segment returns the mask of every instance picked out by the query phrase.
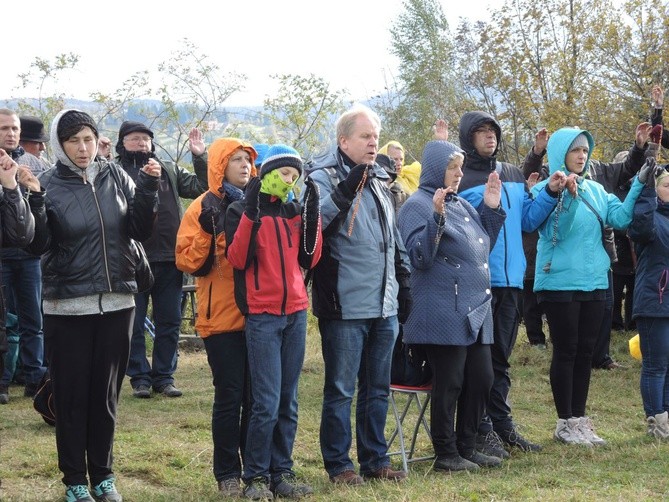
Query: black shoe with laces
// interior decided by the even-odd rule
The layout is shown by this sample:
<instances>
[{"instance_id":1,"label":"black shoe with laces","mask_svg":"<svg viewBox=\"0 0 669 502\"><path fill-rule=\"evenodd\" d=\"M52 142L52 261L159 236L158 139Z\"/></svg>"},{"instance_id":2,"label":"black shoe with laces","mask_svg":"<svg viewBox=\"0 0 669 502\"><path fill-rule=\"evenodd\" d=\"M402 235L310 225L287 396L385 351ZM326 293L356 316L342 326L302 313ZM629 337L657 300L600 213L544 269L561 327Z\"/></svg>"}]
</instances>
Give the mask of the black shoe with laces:
<instances>
[{"instance_id":1,"label":"black shoe with laces","mask_svg":"<svg viewBox=\"0 0 669 502\"><path fill-rule=\"evenodd\" d=\"M524 438L517 430L516 426L514 425L509 429L505 429L498 431L499 436L506 445L517 448L525 452L536 452L541 451L542 447L541 445L533 443Z\"/></svg>"},{"instance_id":2,"label":"black shoe with laces","mask_svg":"<svg viewBox=\"0 0 669 502\"><path fill-rule=\"evenodd\" d=\"M501 459L507 459L510 455L504 448L502 440L496 432L491 430L491 431L485 434L477 434L476 443L476 450L485 455L490 456L497 457Z\"/></svg>"}]
</instances>

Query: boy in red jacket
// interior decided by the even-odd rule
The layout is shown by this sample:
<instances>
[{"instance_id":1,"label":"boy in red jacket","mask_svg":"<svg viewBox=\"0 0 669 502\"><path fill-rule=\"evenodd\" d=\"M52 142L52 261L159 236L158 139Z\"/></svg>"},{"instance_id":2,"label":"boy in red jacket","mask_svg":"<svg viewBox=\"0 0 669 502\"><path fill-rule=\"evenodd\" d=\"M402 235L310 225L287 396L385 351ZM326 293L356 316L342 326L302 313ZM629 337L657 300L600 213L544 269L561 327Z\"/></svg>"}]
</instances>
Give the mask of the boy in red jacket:
<instances>
[{"instance_id":1,"label":"boy in red jacket","mask_svg":"<svg viewBox=\"0 0 669 502\"><path fill-rule=\"evenodd\" d=\"M226 214L227 259L234 269L236 303L246 318L246 338L253 402L247 437L243 478L246 484L245 497L256 500L276 497L299 498L314 492L310 486L297 482L293 469L292 451L297 428L297 395L298 381L304 359L308 300L302 269L314 268L320 257L322 240L318 190L310 180L305 181L305 209L296 201L287 201L302 172L302 161L297 151L286 145L273 145L268 150L258 178L251 179L246 187L245 200L230 204Z\"/></svg>"}]
</instances>

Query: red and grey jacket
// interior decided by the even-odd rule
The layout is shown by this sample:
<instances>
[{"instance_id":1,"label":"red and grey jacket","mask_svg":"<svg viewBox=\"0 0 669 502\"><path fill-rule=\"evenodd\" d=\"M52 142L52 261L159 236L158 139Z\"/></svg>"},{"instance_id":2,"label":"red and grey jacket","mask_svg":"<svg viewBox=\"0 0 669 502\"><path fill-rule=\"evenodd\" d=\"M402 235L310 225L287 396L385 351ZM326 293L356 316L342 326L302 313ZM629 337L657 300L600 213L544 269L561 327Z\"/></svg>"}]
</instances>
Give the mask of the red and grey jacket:
<instances>
[{"instance_id":1,"label":"red and grey jacket","mask_svg":"<svg viewBox=\"0 0 669 502\"><path fill-rule=\"evenodd\" d=\"M317 220L310 221L305 231L300 204L294 201L285 203L273 196L260 192L259 221L252 221L244 214L245 202L238 201L230 205L226 214L227 259L234 269L235 297L239 309L245 314L259 314L288 315L309 307L309 301L302 270L313 268L320 258L322 239L320 224Z\"/></svg>"}]
</instances>

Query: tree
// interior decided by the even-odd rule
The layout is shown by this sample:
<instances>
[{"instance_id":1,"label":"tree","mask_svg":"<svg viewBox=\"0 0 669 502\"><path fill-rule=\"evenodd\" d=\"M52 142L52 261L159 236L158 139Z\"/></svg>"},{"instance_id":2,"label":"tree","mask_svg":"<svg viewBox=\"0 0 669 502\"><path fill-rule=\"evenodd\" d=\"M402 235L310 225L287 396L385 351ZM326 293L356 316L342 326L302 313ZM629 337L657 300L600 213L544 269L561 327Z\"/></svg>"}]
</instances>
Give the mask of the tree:
<instances>
[{"instance_id":1,"label":"tree","mask_svg":"<svg viewBox=\"0 0 669 502\"><path fill-rule=\"evenodd\" d=\"M452 57L453 48L447 21L438 0L405 0L403 4L404 10L390 29L391 37L391 52L399 58L398 77L386 85L386 94L380 97L380 102L377 107L383 119L382 136L388 140L397 140L401 142L408 156L419 159L424 145L432 138L432 126L436 118L443 118L453 123L457 121L457 111L463 97L456 75Z\"/></svg>"},{"instance_id":2,"label":"tree","mask_svg":"<svg viewBox=\"0 0 669 502\"><path fill-rule=\"evenodd\" d=\"M271 78L278 81L278 90L276 96L264 99L264 117L271 126L270 138L274 138L278 142L290 144L300 152L305 159L322 150L333 138L333 123L336 117L343 112L345 91L341 90L332 90L329 85L324 79L311 74L305 77L289 74L271 75Z\"/></svg>"},{"instance_id":3,"label":"tree","mask_svg":"<svg viewBox=\"0 0 669 502\"><path fill-rule=\"evenodd\" d=\"M17 101L17 113L21 115L31 115L39 117L45 124L49 124L54 116L65 107L65 94L61 92L55 92L57 82L71 70L75 69L79 61L79 56L73 53L63 53L58 55L52 60L36 57L30 65L26 72L18 74L20 82L19 88L25 93L31 92L34 88L34 99L22 98Z\"/></svg>"}]
</instances>

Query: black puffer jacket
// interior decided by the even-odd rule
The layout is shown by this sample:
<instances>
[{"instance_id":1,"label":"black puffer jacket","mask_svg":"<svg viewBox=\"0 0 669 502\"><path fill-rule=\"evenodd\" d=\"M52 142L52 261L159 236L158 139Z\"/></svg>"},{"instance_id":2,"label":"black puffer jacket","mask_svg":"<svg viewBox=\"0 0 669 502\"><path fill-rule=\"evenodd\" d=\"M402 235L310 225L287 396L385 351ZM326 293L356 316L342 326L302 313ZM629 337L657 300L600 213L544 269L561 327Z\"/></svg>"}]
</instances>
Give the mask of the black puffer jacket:
<instances>
[{"instance_id":1,"label":"black puffer jacket","mask_svg":"<svg viewBox=\"0 0 669 502\"><path fill-rule=\"evenodd\" d=\"M54 168L39 177L42 193L30 193L30 203L36 224L36 237L28 249L33 254L42 255L43 299L64 299L104 293L136 293L135 270L136 257L129 238L143 240L150 237L157 207L158 179L140 172L136 187L125 171L115 164L98 159L100 170L92 185L59 161Z\"/></svg>"}]
</instances>

